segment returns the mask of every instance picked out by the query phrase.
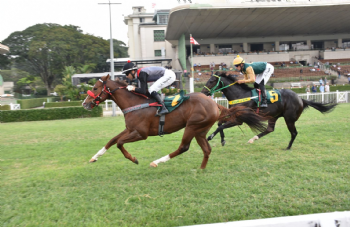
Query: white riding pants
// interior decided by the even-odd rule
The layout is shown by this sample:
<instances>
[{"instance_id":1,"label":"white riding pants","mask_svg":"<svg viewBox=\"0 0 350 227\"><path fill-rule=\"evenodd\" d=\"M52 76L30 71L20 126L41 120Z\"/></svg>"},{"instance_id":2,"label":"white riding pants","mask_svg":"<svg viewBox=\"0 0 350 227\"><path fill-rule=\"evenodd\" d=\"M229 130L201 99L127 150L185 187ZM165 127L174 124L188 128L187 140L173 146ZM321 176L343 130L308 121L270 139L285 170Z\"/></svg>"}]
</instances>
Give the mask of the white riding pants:
<instances>
[{"instance_id":1,"label":"white riding pants","mask_svg":"<svg viewBox=\"0 0 350 227\"><path fill-rule=\"evenodd\" d=\"M264 78L264 84L265 86L267 82L271 76L274 72L274 68L271 64L267 63L266 68L263 73L259 74L256 75L256 81L254 81L258 84L260 84L260 83Z\"/></svg>"},{"instance_id":2,"label":"white riding pants","mask_svg":"<svg viewBox=\"0 0 350 227\"><path fill-rule=\"evenodd\" d=\"M154 82L152 86L148 89L150 94L154 91L158 92L160 90L170 85L174 82L176 78L175 73L171 70L166 69L164 73L164 76L160 78L156 81Z\"/></svg>"}]
</instances>

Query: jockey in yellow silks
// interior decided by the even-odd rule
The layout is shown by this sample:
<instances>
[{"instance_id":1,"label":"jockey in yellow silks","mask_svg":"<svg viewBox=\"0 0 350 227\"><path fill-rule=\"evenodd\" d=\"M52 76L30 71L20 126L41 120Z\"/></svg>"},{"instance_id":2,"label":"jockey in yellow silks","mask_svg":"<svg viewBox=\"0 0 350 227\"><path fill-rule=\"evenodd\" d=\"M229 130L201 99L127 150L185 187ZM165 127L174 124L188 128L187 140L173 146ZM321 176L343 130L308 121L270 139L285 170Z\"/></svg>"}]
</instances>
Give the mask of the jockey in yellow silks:
<instances>
[{"instance_id":1,"label":"jockey in yellow silks","mask_svg":"<svg viewBox=\"0 0 350 227\"><path fill-rule=\"evenodd\" d=\"M238 70L244 75L244 79L243 80L239 80L236 82L240 84L245 83L254 83L254 87L259 89L261 90L262 98L261 106L259 107L267 107L267 98L265 89L265 85L269 79L270 77L274 72L274 67L270 64L266 62L245 63L244 59L238 55L236 55L238 56L234 59L233 64L236 68Z\"/></svg>"}]
</instances>

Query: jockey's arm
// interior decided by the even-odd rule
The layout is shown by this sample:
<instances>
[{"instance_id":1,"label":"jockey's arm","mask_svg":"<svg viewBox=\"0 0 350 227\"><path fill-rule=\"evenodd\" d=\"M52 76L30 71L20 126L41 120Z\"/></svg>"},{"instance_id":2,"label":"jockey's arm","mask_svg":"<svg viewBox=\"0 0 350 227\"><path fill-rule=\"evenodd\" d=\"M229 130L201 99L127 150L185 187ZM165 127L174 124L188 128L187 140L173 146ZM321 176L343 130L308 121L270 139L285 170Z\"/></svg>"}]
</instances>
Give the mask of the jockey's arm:
<instances>
[{"instance_id":1,"label":"jockey's arm","mask_svg":"<svg viewBox=\"0 0 350 227\"><path fill-rule=\"evenodd\" d=\"M135 88L135 92L146 95L148 89L147 88L147 82L148 74L144 72L140 72L139 77L138 75L138 79L140 82L140 88Z\"/></svg>"},{"instance_id":2,"label":"jockey's arm","mask_svg":"<svg viewBox=\"0 0 350 227\"><path fill-rule=\"evenodd\" d=\"M253 68L251 66L246 69L246 73L244 73L244 80L240 80L242 84L243 83L254 83L256 78L255 75Z\"/></svg>"}]
</instances>

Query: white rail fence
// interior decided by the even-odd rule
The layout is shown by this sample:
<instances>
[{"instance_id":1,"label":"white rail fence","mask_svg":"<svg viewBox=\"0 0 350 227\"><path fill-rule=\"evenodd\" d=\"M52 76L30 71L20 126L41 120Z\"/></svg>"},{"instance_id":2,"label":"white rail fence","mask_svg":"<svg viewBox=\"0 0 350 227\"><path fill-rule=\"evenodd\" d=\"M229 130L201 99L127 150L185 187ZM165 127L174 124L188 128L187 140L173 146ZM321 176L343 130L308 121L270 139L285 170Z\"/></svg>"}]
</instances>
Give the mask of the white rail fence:
<instances>
[{"instance_id":1,"label":"white rail fence","mask_svg":"<svg viewBox=\"0 0 350 227\"><path fill-rule=\"evenodd\" d=\"M316 102L326 103L330 102L343 103L349 103L350 101L350 91L338 91L334 92L314 93L310 93L298 94L299 97L306 100L312 100ZM219 104L227 108L228 108L228 100L225 98L214 98L214 101ZM104 105L103 106L103 110L106 111L111 111L112 109L112 100L106 100ZM121 111L119 107L117 105L117 111Z\"/></svg>"},{"instance_id":2,"label":"white rail fence","mask_svg":"<svg viewBox=\"0 0 350 227\"><path fill-rule=\"evenodd\" d=\"M311 100L317 102L326 103L330 102L343 103L349 103L350 101L350 91L337 91L335 92L313 93L298 94L299 97L306 100ZM228 100L225 98L214 98L214 101L219 104L227 108L228 108Z\"/></svg>"},{"instance_id":3,"label":"white rail fence","mask_svg":"<svg viewBox=\"0 0 350 227\"><path fill-rule=\"evenodd\" d=\"M194 225L191 227L350 227L350 211L345 211L343 212L322 213L294 216L281 217L262 219L229 222L198 225Z\"/></svg>"}]
</instances>

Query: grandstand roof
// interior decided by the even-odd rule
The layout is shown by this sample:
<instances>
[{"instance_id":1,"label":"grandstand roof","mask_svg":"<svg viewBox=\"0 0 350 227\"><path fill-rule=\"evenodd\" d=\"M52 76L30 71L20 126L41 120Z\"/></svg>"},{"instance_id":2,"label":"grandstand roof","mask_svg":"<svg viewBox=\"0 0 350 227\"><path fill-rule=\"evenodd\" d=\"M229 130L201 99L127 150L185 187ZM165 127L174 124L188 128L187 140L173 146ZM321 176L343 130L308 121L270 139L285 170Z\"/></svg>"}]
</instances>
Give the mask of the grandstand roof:
<instances>
[{"instance_id":1,"label":"grandstand roof","mask_svg":"<svg viewBox=\"0 0 350 227\"><path fill-rule=\"evenodd\" d=\"M349 33L350 29L350 1L342 0L336 1L325 1L272 2L246 2L231 4L216 5L208 4L189 4L176 7L170 10L170 15L166 35L166 40L178 40L183 32L187 37L190 32L195 39L246 37L284 36L307 35L316 35Z\"/></svg>"}]
</instances>

